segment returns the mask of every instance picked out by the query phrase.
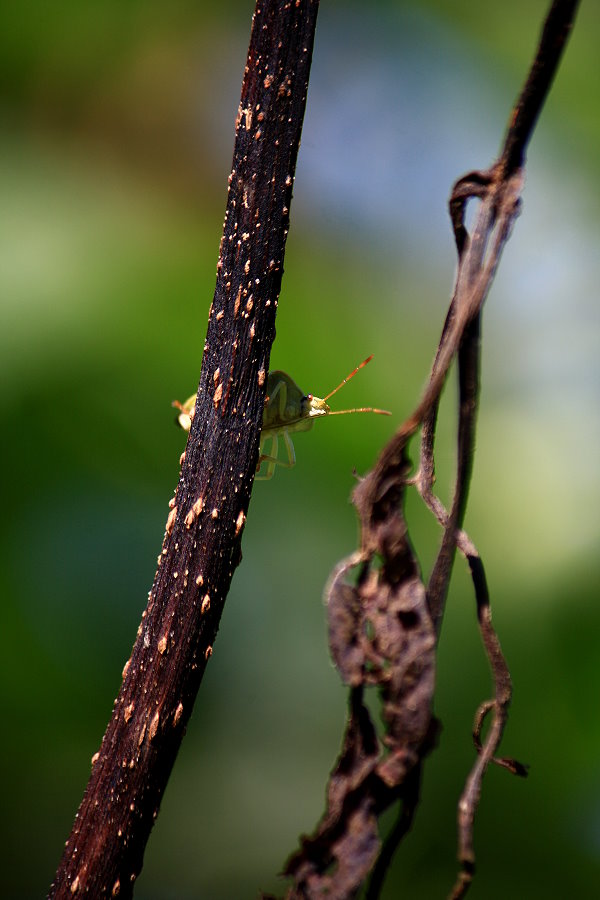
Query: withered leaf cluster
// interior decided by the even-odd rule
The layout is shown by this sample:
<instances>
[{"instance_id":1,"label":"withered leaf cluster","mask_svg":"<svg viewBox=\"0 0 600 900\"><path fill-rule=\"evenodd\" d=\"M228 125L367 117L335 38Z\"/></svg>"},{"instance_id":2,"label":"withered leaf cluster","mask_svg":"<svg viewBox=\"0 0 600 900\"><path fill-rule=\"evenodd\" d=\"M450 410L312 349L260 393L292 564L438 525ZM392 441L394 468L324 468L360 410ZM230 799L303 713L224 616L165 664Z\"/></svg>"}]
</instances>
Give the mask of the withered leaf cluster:
<instances>
[{"instance_id":1,"label":"withered leaf cluster","mask_svg":"<svg viewBox=\"0 0 600 900\"><path fill-rule=\"evenodd\" d=\"M356 487L352 497L360 519L360 547L334 569L327 591L330 650L341 677L350 689L349 713L342 749L328 783L326 810L313 835L302 839L300 850L290 858L283 873L293 879L287 898L309 897L354 898L370 876L366 897L377 897L395 847L410 826L418 797L424 759L434 746L437 726L433 711L436 651L456 549L466 557L472 576L481 636L492 674L493 698L482 703L476 713L473 734L476 759L458 804L458 853L460 868L451 898L464 897L474 874L473 824L485 771L491 761L522 777L528 768L514 760L495 756L505 726L512 692L510 675L492 624L485 568L474 544L462 529L471 473L479 395L482 309L504 248L520 209L526 148L557 67L576 13L577 2L555 0L548 14L530 73L510 118L501 154L488 170L470 172L455 183L448 205L459 259L455 285L430 376L421 401L381 453L374 468ZM454 360L458 369L457 464L451 508L447 511L434 493L436 424L441 392ZM440 548L426 584L422 579L402 509L407 485L414 485L443 528ZM399 801L398 823L382 848L377 818L395 801ZM378 734L365 700L365 691L376 686L381 702L382 734ZM407 444L420 429L421 439L418 469L411 478ZM473 199L479 202L471 234L465 224L466 204ZM488 714L492 717L484 740L481 731Z\"/></svg>"}]
</instances>

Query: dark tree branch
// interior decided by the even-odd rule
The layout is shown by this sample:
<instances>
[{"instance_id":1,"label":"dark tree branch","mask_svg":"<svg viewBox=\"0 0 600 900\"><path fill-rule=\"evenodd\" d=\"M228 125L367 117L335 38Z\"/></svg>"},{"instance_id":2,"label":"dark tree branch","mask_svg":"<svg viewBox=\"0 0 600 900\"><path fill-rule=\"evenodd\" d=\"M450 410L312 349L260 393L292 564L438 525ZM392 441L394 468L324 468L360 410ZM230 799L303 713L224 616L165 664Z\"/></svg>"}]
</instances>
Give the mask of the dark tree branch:
<instances>
[{"instance_id":1,"label":"dark tree branch","mask_svg":"<svg viewBox=\"0 0 600 900\"><path fill-rule=\"evenodd\" d=\"M419 802L422 771L422 765L417 764L407 777L399 806L397 819L392 829L386 837L383 843L372 872L365 895L365 900L376 900L380 895L388 869L399 845L412 826L413 819Z\"/></svg>"},{"instance_id":2,"label":"dark tree branch","mask_svg":"<svg viewBox=\"0 0 600 900\"><path fill-rule=\"evenodd\" d=\"M494 699L481 705L475 722L474 739L478 756L459 803L459 859L462 866L451 897L464 897L474 873L473 825L485 770L492 761L521 776L527 769L515 760L494 758L506 723L511 694L511 677L494 630L484 569L474 544L462 530L472 466L479 388L481 314L501 255L519 211L526 148L560 60L578 3L556 0L551 6L531 71L512 114L500 158L488 171L469 173L456 183L449 203L458 255L456 284L427 386L419 405L384 448L373 470L360 483L352 495L361 523L361 547L336 567L327 590L331 652L339 672L361 704L361 729L357 729L356 701L347 727L343 750L329 780L327 809L315 832L287 864L286 874L294 878L288 897L353 897L375 864L368 897L377 898L394 848L410 826L415 810L424 759L433 747L437 727L432 712L436 646L441 627L456 547L467 556L475 589L479 626L494 681ZM448 514L433 492L435 430L441 392L454 358L458 358L459 392L457 463L453 501ZM441 545L425 591L410 543L402 508L406 487L413 482L444 528ZM361 695L368 685L378 685L383 705L384 733L376 748L373 744L374 727ZM380 853L376 819L396 799L401 805L397 826L389 844ZM423 428L419 472L409 480L407 445L419 427ZM466 203L473 197L481 201L471 235L464 224ZM484 743L481 739L482 724L488 712L495 713ZM369 735L369 755L364 754L365 734Z\"/></svg>"},{"instance_id":3,"label":"dark tree branch","mask_svg":"<svg viewBox=\"0 0 600 900\"><path fill-rule=\"evenodd\" d=\"M107 731L94 761L91 776L50 892L52 898L130 896L142 865L144 851L212 649L233 572L241 557L240 545L256 466L270 352L275 330L275 315L281 283L295 167L306 100L318 0L261 0L256 6L236 125L236 138L214 298L211 309L193 423L167 525L155 579Z\"/></svg>"},{"instance_id":4,"label":"dark tree branch","mask_svg":"<svg viewBox=\"0 0 600 900\"><path fill-rule=\"evenodd\" d=\"M517 170L524 164L527 147L540 113L557 71L564 48L573 27L579 0L554 0L545 22L534 62L512 115L507 132L503 149L500 159L507 175Z\"/></svg>"}]
</instances>

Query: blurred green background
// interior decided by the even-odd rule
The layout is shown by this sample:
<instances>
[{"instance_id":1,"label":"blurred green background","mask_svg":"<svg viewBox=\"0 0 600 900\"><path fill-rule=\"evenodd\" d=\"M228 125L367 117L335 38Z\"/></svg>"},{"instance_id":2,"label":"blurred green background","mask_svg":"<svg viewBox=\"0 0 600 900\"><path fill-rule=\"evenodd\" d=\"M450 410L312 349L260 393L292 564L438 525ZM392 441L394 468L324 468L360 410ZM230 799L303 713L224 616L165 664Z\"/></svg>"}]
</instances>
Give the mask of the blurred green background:
<instances>
[{"instance_id":1,"label":"blurred green background","mask_svg":"<svg viewBox=\"0 0 600 900\"><path fill-rule=\"evenodd\" d=\"M57 2L4 4L0 13L1 126L0 167L0 395L2 426L1 640L2 896L39 898L48 889L104 731L152 580L185 437L173 426L172 398L185 398L197 384L215 270L252 2ZM376 358L340 395L338 406L372 404L394 410L394 419L350 417L324 422L295 440L299 465L255 486L242 552L212 659L150 843L136 891L137 898L241 898L284 889L277 876L302 831L311 831L322 812L325 779L340 746L346 695L328 659L322 589L333 565L356 546L357 528L349 498L353 468L365 472L393 428L414 406L427 375L451 290L455 258L445 203L454 179L492 161L535 46L546 2L323 3L319 23L271 366L288 370L304 389L323 395L368 353ZM475 836L479 872L471 895L483 898L593 896L600 883L599 539L600 137L600 7L585 3L531 147L523 212L504 257L484 315L483 393L471 500L466 523L487 564L495 621L513 674L514 702L502 750L532 765L527 782L495 769L486 776ZM441 642L436 711L444 726L439 747L426 765L422 808L390 875L384 897L443 898L455 877L455 806L473 756L470 733L473 711L491 690L464 563L458 560ZM448 386L440 427L438 488L446 500L452 475L454 386ZM407 506L415 545L425 571L434 556L439 531L412 496Z\"/></svg>"}]
</instances>

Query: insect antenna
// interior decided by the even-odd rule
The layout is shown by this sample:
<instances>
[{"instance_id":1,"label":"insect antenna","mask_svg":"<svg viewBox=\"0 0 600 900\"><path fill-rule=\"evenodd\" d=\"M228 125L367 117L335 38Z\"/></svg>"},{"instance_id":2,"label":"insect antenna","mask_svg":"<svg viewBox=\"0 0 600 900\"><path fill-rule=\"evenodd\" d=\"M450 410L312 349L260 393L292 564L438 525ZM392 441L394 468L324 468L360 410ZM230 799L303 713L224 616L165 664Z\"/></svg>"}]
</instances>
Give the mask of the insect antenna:
<instances>
[{"instance_id":1,"label":"insect antenna","mask_svg":"<svg viewBox=\"0 0 600 900\"><path fill-rule=\"evenodd\" d=\"M374 355L371 355L362 362L344 378L341 383L323 398L326 401L336 393L352 378L356 375L358 371L368 364L372 359Z\"/></svg>"},{"instance_id":2,"label":"insect antenna","mask_svg":"<svg viewBox=\"0 0 600 900\"><path fill-rule=\"evenodd\" d=\"M352 378L356 375L358 371L368 364L372 359L374 355L370 355L345 377L340 384L323 398L326 401L336 393ZM387 415L391 415L390 411L370 407L365 408L357 408L341 410L334 410L329 412L329 415L335 415L367 412Z\"/></svg>"},{"instance_id":3,"label":"insect antenna","mask_svg":"<svg viewBox=\"0 0 600 900\"><path fill-rule=\"evenodd\" d=\"M389 411L377 408L368 407L366 408L356 408L341 410L333 410L329 412L329 415L336 415L352 413L373 413L385 415L391 415L391 412Z\"/></svg>"}]
</instances>

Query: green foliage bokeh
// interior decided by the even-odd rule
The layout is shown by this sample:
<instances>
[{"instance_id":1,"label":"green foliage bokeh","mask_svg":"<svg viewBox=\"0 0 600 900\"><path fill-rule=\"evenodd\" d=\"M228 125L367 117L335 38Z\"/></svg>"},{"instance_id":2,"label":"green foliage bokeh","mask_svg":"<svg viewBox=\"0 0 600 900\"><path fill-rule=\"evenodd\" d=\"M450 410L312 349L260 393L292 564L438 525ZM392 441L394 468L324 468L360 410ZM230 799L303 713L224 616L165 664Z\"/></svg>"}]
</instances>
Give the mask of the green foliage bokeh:
<instances>
[{"instance_id":1,"label":"green foliage bokeh","mask_svg":"<svg viewBox=\"0 0 600 900\"><path fill-rule=\"evenodd\" d=\"M0 695L4 722L0 758L5 776L1 840L4 896L39 897L50 883L101 739L150 587L184 441L169 404L190 394L198 380L206 319L212 293L251 4L63 3L4 6L0 20L3 124L0 153L0 406L2 418L2 522ZM282 888L276 877L301 832L311 830L321 814L325 781L340 744L346 695L328 659L322 589L332 566L356 545L356 523L349 499L354 471L366 471L390 432L416 402L432 358L451 287L454 261L445 205L453 178L491 161L534 48L546 4L386 3L365 10L339 2L321 12L272 362L308 390L322 396L370 352L376 358L336 399L342 405L375 405L393 410L393 419L350 417L323 422L296 440L297 467L255 487L238 570L200 696L150 842L137 898L244 897ZM526 783L490 770L476 826L478 869L474 898L590 896L600 877L600 736L597 716L599 632L598 317L597 313L600 125L598 111L600 15L585 3L530 154L525 204L484 316L483 396L467 526L486 560L496 623L512 672L516 695L502 751L532 764ZM459 559L444 625L435 711L444 724L439 747L426 766L422 806L383 896L445 896L455 873L455 808L473 753L469 735L473 712L490 691L468 578ZM379 132L366 130L369 158L353 162L362 120L379 88L378 67L397 76L398 108L388 107ZM449 385L440 424L437 486L446 501L452 476L455 390ZM416 550L426 572L435 552L438 529L411 496L407 507ZM402 197L391 210L374 170ZM321 184L332 187L334 201L318 204ZM336 97L353 109L354 121L343 119ZM401 153L403 129L417 136Z\"/></svg>"}]
</instances>

